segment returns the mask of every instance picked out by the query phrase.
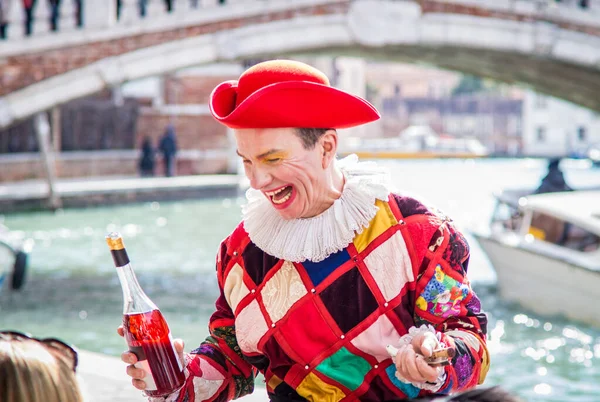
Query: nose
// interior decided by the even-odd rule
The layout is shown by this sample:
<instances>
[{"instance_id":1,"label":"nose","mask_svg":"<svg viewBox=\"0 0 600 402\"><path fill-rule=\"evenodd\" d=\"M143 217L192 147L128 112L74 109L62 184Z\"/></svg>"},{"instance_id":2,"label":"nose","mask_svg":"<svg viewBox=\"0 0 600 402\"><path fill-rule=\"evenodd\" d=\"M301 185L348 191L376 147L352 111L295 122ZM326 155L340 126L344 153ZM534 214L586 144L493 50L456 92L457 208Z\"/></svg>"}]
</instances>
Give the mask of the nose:
<instances>
[{"instance_id":1,"label":"nose","mask_svg":"<svg viewBox=\"0 0 600 402\"><path fill-rule=\"evenodd\" d=\"M271 183L272 177L270 173L264 169L257 167L252 167L249 177L251 187L255 189L259 190L264 187Z\"/></svg>"}]
</instances>

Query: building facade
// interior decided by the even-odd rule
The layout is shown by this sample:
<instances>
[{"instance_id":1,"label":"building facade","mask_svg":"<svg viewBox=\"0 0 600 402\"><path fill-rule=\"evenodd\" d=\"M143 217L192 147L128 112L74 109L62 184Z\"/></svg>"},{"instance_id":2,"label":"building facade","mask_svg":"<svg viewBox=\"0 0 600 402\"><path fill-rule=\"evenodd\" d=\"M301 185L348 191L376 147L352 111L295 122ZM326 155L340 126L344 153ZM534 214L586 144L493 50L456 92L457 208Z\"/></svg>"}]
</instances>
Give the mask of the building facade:
<instances>
[{"instance_id":1,"label":"building facade","mask_svg":"<svg viewBox=\"0 0 600 402\"><path fill-rule=\"evenodd\" d=\"M523 155L532 156L572 156L576 157L583 156L590 146L600 144L600 114L565 101L526 90L523 102Z\"/></svg>"}]
</instances>

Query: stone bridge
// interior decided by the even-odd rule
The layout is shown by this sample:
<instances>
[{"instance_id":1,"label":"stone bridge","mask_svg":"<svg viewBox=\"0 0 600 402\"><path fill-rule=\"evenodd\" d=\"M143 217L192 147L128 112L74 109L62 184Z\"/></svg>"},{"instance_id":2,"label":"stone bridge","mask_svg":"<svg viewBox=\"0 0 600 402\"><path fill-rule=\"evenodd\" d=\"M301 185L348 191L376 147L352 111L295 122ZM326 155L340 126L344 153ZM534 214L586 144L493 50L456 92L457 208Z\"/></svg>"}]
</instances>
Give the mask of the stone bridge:
<instances>
[{"instance_id":1,"label":"stone bridge","mask_svg":"<svg viewBox=\"0 0 600 402\"><path fill-rule=\"evenodd\" d=\"M77 1L63 1L58 29L52 32L48 22L51 14L44 1L38 1L30 36L23 35L23 13L13 0L6 40L0 41L0 129L65 102L144 77L163 74L187 67L215 62L308 54L357 55L372 58L427 64L490 78L504 82L525 84L540 92L556 96L600 112L600 1L492 0L260 0L214 1L172 0L173 8L166 13L163 0L149 0L142 16L139 11L139 0L122 0L118 18L113 0L86 0L79 19L74 18Z\"/></svg>"}]
</instances>

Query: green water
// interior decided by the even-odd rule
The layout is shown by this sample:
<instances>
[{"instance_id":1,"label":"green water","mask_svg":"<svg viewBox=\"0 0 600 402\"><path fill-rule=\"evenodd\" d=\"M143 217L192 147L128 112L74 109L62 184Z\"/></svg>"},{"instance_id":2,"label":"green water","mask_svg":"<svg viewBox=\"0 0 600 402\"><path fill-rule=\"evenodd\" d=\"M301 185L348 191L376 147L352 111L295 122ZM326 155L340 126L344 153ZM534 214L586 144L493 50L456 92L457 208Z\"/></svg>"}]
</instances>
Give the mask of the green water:
<instances>
[{"instance_id":1,"label":"green water","mask_svg":"<svg viewBox=\"0 0 600 402\"><path fill-rule=\"evenodd\" d=\"M125 206L9 215L3 217L3 223L12 229L15 238L31 238L36 242L31 255L29 276L25 287L20 293L10 293L5 287L0 294L0 327L28 331L39 336L59 336L81 348L118 356L125 348L125 342L115 333L122 314L122 295L111 257L104 241L105 232L120 230L124 235L129 254L142 286L164 313L175 337L183 337L189 350L203 340L207 333L207 321L218 293L214 273L214 261L218 243L239 223L241 198L179 202L138 204ZM600 329L566 321L558 317L539 317L516 305L506 303L498 299L494 287L495 276L492 268L474 240L470 238L472 251L469 274L489 316L489 346L493 363L486 384L499 384L530 401L600 401ZM534 186L544 170L544 162L536 161L387 161L381 162L393 170L395 183L399 189L421 196L446 211L465 231L486 224L492 207L491 191L508 186ZM590 169L575 163L567 169L567 179L575 186L600 185L600 169Z\"/></svg>"}]
</instances>

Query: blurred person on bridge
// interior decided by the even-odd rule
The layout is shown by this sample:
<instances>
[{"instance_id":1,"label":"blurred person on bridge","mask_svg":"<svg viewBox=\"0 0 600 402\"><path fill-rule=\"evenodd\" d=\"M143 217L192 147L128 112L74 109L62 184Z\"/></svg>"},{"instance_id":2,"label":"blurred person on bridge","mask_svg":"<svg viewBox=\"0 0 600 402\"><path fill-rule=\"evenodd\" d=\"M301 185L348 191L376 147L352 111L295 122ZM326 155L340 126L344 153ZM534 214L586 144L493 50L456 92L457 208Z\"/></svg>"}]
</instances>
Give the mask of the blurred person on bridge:
<instances>
[{"instance_id":1,"label":"blurred person on bridge","mask_svg":"<svg viewBox=\"0 0 600 402\"><path fill-rule=\"evenodd\" d=\"M35 7L38 0L23 0L23 5L25 13L25 22L24 20L25 28L24 32L26 36L30 36L33 32L34 12Z\"/></svg>"},{"instance_id":2,"label":"blurred person on bridge","mask_svg":"<svg viewBox=\"0 0 600 402\"><path fill-rule=\"evenodd\" d=\"M0 336L0 401L5 402L83 402L84 398L76 374L76 370L78 359L77 351L71 346L56 338L39 339L24 333L12 331L1 331Z\"/></svg>"},{"instance_id":3,"label":"blurred person on bridge","mask_svg":"<svg viewBox=\"0 0 600 402\"><path fill-rule=\"evenodd\" d=\"M58 25L60 17L60 6L61 0L49 0L50 5L51 9L50 20L50 27L51 31L58 31Z\"/></svg>"},{"instance_id":4,"label":"blurred person on bridge","mask_svg":"<svg viewBox=\"0 0 600 402\"><path fill-rule=\"evenodd\" d=\"M228 401L253 392L256 373L263 373L270 401L338 401L344 398L369 401L396 401L436 394L447 394L470 389L484 381L490 364L486 344L487 318L468 279L469 245L445 214L393 189L388 171L372 162L359 162L355 155L337 159L338 130L376 121L381 115L365 100L331 86L326 75L311 66L296 61L276 60L257 64L244 72L238 80L221 83L212 91L209 107L216 120L234 130L238 152L250 183L242 222L221 244L215 261L220 295L209 324L210 336L198 347L183 355L183 341L176 340L176 348L186 366L186 384L175 394L151 401ZM136 388L145 390L144 371L134 367L137 357L127 351L121 356Z\"/></svg>"},{"instance_id":5,"label":"blurred person on bridge","mask_svg":"<svg viewBox=\"0 0 600 402\"><path fill-rule=\"evenodd\" d=\"M141 177L150 177L154 176L155 162L155 150L152 144L151 138L147 136L144 139L141 150L141 155L139 163L139 169Z\"/></svg>"},{"instance_id":6,"label":"blurred person on bridge","mask_svg":"<svg viewBox=\"0 0 600 402\"><path fill-rule=\"evenodd\" d=\"M147 13L147 4L148 0L138 0L139 12L139 13L141 17L145 17Z\"/></svg>"},{"instance_id":7,"label":"blurred person on bridge","mask_svg":"<svg viewBox=\"0 0 600 402\"><path fill-rule=\"evenodd\" d=\"M0 39L7 39L7 33L9 22L10 12L12 4L12 0L0 0Z\"/></svg>"},{"instance_id":8,"label":"blurred person on bridge","mask_svg":"<svg viewBox=\"0 0 600 402\"><path fill-rule=\"evenodd\" d=\"M176 165L177 142L176 140L175 129L173 124L168 124L165 132L163 136L161 137L158 148L162 152L165 176L170 177L175 175Z\"/></svg>"},{"instance_id":9,"label":"blurred person on bridge","mask_svg":"<svg viewBox=\"0 0 600 402\"><path fill-rule=\"evenodd\" d=\"M83 27L83 0L74 0L75 10L75 15L76 27L80 28Z\"/></svg>"},{"instance_id":10,"label":"blurred person on bridge","mask_svg":"<svg viewBox=\"0 0 600 402\"><path fill-rule=\"evenodd\" d=\"M138 0L137 2L138 12L140 17L146 17L147 13L147 8L148 0ZM123 3L122 0L116 0L116 19L120 21ZM76 0L79 1L81 5L81 0Z\"/></svg>"}]
</instances>

